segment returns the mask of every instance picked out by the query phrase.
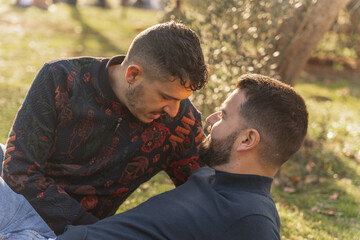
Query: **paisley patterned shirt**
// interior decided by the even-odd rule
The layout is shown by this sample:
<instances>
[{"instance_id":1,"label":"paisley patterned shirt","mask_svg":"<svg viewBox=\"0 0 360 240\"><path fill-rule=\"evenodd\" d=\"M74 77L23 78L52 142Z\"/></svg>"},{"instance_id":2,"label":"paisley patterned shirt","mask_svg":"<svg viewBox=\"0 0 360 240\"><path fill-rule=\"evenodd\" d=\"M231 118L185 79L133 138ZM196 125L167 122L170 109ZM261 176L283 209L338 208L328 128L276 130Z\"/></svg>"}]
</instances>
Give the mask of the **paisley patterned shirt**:
<instances>
[{"instance_id":1,"label":"paisley patterned shirt","mask_svg":"<svg viewBox=\"0 0 360 240\"><path fill-rule=\"evenodd\" d=\"M176 185L184 183L195 169L199 168L198 155L199 144L204 136L201 123L201 115L188 99L182 101L176 117L163 116L151 123L142 123L120 104L110 86L108 72L108 66L119 63L123 62L124 56L118 56L111 59L84 57L58 60L45 64L36 77L16 117L8 138L3 177L13 190L24 195L37 211L57 234L62 233L66 225L90 224L98 220L114 214L121 203L142 183L148 180L160 171L164 169Z\"/></svg>"}]
</instances>

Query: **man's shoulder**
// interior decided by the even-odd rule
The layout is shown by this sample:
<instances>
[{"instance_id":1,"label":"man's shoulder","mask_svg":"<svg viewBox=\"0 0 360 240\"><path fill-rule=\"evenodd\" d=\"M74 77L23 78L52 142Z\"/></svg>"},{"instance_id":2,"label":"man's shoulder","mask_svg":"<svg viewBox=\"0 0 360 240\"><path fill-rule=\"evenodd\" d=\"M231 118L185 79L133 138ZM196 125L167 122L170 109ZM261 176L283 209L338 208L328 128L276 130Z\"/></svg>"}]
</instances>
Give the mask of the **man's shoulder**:
<instances>
[{"instance_id":1,"label":"man's shoulder","mask_svg":"<svg viewBox=\"0 0 360 240\"><path fill-rule=\"evenodd\" d=\"M255 239L253 240L262 239L280 240L280 223L278 219L276 220L263 215L253 215L249 215L238 220L233 222L233 224L229 225L228 228L222 235L225 239L237 239L241 235L245 239Z\"/></svg>"},{"instance_id":2,"label":"man's shoulder","mask_svg":"<svg viewBox=\"0 0 360 240\"><path fill-rule=\"evenodd\" d=\"M264 220L272 222L272 224L279 225L279 217L276 206L271 198L267 196L263 195L255 194L251 192L244 192L242 195L238 196L238 202L235 204L237 207L234 206L234 212L237 212L237 216L239 217L239 221L243 223L246 222L256 220Z\"/></svg>"},{"instance_id":3,"label":"man's shoulder","mask_svg":"<svg viewBox=\"0 0 360 240\"><path fill-rule=\"evenodd\" d=\"M85 56L80 56L82 57L63 58L59 58L51 60L46 63L46 65L49 65L53 67L62 68L72 68L79 69L79 68L92 66L94 64L100 64L104 61L109 60L106 58L97 57Z\"/></svg>"},{"instance_id":4,"label":"man's shoulder","mask_svg":"<svg viewBox=\"0 0 360 240\"><path fill-rule=\"evenodd\" d=\"M181 120L183 116L188 117L191 119L196 119L201 121L201 113L194 105L191 101L191 100L187 98L181 101L179 110L178 117L180 117Z\"/></svg>"},{"instance_id":5,"label":"man's shoulder","mask_svg":"<svg viewBox=\"0 0 360 240\"><path fill-rule=\"evenodd\" d=\"M206 166L205 166L194 170L194 171L190 177L189 180L189 182L197 182L202 181L209 185L213 183L215 179L215 171L213 168Z\"/></svg>"}]
</instances>

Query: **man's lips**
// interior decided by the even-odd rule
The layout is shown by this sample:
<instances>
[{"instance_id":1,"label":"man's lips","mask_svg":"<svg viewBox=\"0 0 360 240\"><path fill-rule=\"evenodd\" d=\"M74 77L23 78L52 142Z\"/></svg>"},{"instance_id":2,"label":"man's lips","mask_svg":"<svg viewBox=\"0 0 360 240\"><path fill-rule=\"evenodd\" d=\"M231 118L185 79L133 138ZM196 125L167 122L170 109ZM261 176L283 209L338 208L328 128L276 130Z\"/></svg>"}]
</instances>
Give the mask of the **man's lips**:
<instances>
[{"instance_id":1,"label":"man's lips","mask_svg":"<svg viewBox=\"0 0 360 240\"><path fill-rule=\"evenodd\" d=\"M150 118L152 119L156 119L160 117L162 115L159 113L150 113Z\"/></svg>"}]
</instances>

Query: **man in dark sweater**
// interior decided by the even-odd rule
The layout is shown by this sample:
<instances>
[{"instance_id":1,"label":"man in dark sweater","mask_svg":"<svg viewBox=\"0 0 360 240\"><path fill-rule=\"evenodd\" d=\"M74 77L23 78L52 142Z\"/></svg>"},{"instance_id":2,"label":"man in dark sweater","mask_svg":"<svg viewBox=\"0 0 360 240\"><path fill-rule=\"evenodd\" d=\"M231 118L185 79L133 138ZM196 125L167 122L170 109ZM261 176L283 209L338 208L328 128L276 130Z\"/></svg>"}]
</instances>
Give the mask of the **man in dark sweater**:
<instances>
[{"instance_id":1,"label":"man in dark sweater","mask_svg":"<svg viewBox=\"0 0 360 240\"><path fill-rule=\"evenodd\" d=\"M213 240L246 239L251 240L280 239L280 222L276 207L270 195L272 179L282 164L288 160L300 147L307 132L308 115L304 101L292 88L276 80L260 75L250 74L241 76L237 88L224 103L221 110L209 116L207 120L211 127L210 135L203 141L200 150L200 158L210 166L201 168L195 171L186 183L173 190L154 197L133 209L105 219L91 225L81 226L69 226L63 235L58 236L57 240L90 239L135 239L177 239L181 240L196 239ZM0 235L7 237L12 235L2 229L10 229L0 225ZM54 236L42 227L41 232L45 239ZM12 197L12 192L4 194Z\"/></svg>"},{"instance_id":2,"label":"man in dark sweater","mask_svg":"<svg viewBox=\"0 0 360 240\"><path fill-rule=\"evenodd\" d=\"M8 139L2 175L7 184L16 192L24 195L49 226L58 234L62 233L66 225L81 225L90 224L114 214L122 202L141 184L162 170L166 171L177 186L185 182L193 171L201 166L198 160L198 147L204 135L202 130L201 115L188 99L192 92L203 87L207 79L207 72L199 40L194 32L182 24L171 22L153 26L140 33L134 40L126 56L116 56L111 59L86 57L56 60L45 64L36 77L16 117Z\"/></svg>"}]
</instances>

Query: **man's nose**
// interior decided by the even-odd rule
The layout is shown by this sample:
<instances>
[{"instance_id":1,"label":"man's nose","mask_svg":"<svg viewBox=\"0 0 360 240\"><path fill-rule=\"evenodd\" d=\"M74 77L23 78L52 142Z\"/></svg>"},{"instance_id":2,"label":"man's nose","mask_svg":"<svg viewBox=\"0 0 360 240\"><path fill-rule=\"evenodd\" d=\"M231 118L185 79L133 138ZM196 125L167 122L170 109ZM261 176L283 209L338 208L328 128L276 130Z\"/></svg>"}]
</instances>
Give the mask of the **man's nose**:
<instances>
[{"instance_id":1,"label":"man's nose","mask_svg":"<svg viewBox=\"0 0 360 240\"><path fill-rule=\"evenodd\" d=\"M175 101L170 104L166 105L163 109L170 117L175 117L177 114L179 110L180 102L181 101Z\"/></svg>"},{"instance_id":2,"label":"man's nose","mask_svg":"<svg viewBox=\"0 0 360 240\"><path fill-rule=\"evenodd\" d=\"M221 111L217 111L219 112L216 112L210 115L206 118L206 122L212 126L213 125L220 120L220 115Z\"/></svg>"}]
</instances>

